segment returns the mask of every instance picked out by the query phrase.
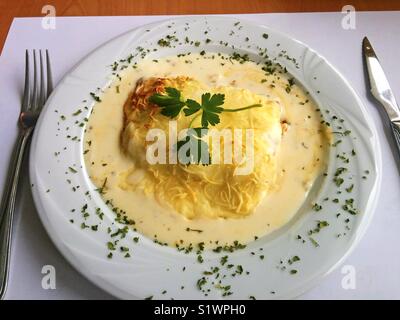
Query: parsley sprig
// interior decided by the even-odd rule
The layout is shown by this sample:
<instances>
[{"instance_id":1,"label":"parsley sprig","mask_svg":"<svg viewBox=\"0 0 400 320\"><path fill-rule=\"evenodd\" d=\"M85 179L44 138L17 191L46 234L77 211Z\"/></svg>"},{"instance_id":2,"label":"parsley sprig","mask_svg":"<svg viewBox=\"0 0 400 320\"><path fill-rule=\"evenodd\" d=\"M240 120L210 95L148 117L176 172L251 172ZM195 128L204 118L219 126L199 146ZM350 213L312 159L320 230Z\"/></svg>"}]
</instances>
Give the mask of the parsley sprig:
<instances>
[{"instance_id":1,"label":"parsley sprig","mask_svg":"<svg viewBox=\"0 0 400 320\"><path fill-rule=\"evenodd\" d=\"M213 126L220 123L220 119L219 114L223 112L236 112L258 107L262 107L261 103L239 108L227 109L221 107L224 103L225 99L225 95L219 93L211 95L209 92L202 94L201 99L201 104L195 100L183 98L180 91L175 88L170 87L166 87L164 94L160 93L156 93L149 97L150 102L157 105L162 109L161 114L171 118L177 117L183 108L184 116L190 116L201 111L201 124L203 128L208 128L209 125Z\"/></svg>"},{"instance_id":2,"label":"parsley sprig","mask_svg":"<svg viewBox=\"0 0 400 320\"><path fill-rule=\"evenodd\" d=\"M208 144L201 138L208 133L208 126L213 126L220 123L220 114L223 112L236 112L254 108L262 107L262 104L255 104L244 107L230 109L226 109L222 107L225 101L225 95L220 93L212 94L208 92L201 95L201 103L191 99L184 99L180 91L172 87L165 87L165 93L156 93L149 97L149 102L153 103L161 108L161 114L172 119L178 116L183 109L185 116L190 116L195 115L190 122L187 134L183 139L178 141L176 148L178 152L182 147L187 146L185 153L187 160L182 162L186 164L193 163L207 165L211 163L211 159L208 150ZM201 116L201 127L195 128L191 128L194 121ZM196 150L195 154L191 154L191 150ZM207 150L206 154L203 150Z\"/></svg>"}]
</instances>

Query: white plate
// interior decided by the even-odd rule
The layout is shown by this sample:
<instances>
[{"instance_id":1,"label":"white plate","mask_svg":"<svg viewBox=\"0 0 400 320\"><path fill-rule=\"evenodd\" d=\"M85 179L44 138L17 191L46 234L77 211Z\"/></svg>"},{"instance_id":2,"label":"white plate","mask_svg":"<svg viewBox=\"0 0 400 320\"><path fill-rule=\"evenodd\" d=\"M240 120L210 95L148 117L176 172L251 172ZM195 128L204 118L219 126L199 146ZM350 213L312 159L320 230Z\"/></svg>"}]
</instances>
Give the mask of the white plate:
<instances>
[{"instance_id":1,"label":"white plate","mask_svg":"<svg viewBox=\"0 0 400 320\"><path fill-rule=\"evenodd\" d=\"M140 60L143 53L150 49L148 56L156 58L188 51L241 52L257 59L257 46L268 48L269 58L276 58L310 93L321 108L326 119L335 115L345 122L329 121L335 128L339 123L352 134L340 137L343 142L331 148L328 176L317 182L309 197L324 207L318 212L311 210L309 205L303 207L290 223L274 234L264 237L229 255L229 263L241 266L251 274L231 277L228 269L221 272L228 275L222 283L231 287L229 299L247 299L252 296L258 299L294 297L309 288L341 262L360 239L371 219L376 203L381 174L381 155L375 128L360 100L348 83L325 59L304 44L269 28L234 19L218 17L186 17L148 25L125 33L92 52L61 81L49 99L38 122L31 145L30 172L34 198L41 220L54 243L70 263L80 272L100 287L119 298L146 298L204 299L204 294L195 286L204 271L219 265L219 260L225 253L203 253L204 263L198 263L194 254L185 255L172 248L161 246L131 230L120 244L131 248L132 257L127 259L116 252L111 260L107 258L108 226L114 230L119 226L114 221L114 214L102 200L87 176L84 166L82 145L84 128L78 125L87 117L94 102L89 94L107 86L113 78L111 64L115 61L133 55L132 62ZM347 171L342 175L355 186L351 194L343 189L349 185L342 184L342 194L337 194L338 188L332 181L337 167L347 167ZM330 225L312 236L319 243L318 248L308 239L307 232L315 228L317 220L327 220ZM85 222L88 226L100 224L97 232L81 228L82 217L81 208L86 204L90 215ZM156 42L170 34L175 34L181 41L175 42L173 47L160 47ZM342 209L345 199L353 198L359 214L353 216ZM349 153L353 148L357 154L347 165L336 155L342 152ZM213 288L207 298L221 298L221 291ZM95 208L100 208L105 213L102 222L95 213ZM200 42L200 46L183 41L186 36ZM286 261L296 255L302 259L291 265ZM79 107L84 111L77 116L71 116ZM137 244L131 240L136 236L141 238ZM331 202L332 198L339 198L339 203ZM78 171L74 174L68 167L73 167ZM227 47L218 41L230 42ZM300 234L305 242L297 239ZM213 40L205 44L206 38ZM290 274L295 269L298 273ZM259 257L262 252L264 260Z\"/></svg>"}]
</instances>

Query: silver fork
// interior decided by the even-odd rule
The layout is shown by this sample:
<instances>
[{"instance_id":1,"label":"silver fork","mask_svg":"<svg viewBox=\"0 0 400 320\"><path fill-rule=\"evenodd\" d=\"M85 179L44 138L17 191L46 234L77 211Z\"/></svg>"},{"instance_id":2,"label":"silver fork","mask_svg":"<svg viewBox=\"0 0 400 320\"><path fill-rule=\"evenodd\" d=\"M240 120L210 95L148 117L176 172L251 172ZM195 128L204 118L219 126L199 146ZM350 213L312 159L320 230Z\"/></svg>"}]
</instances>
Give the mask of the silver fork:
<instances>
[{"instance_id":1,"label":"silver fork","mask_svg":"<svg viewBox=\"0 0 400 320\"><path fill-rule=\"evenodd\" d=\"M33 83L31 88L30 81L30 59L28 50L26 50L25 61L25 82L23 98L19 118L20 131L18 137L9 171L9 178L3 193L3 197L0 215L0 298L3 299L7 288L9 265L10 261L11 241L13 218L20 171L26 146L32 133L42 108L53 89L50 61L48 50L45 53L45 63L40 49L39 51L39 68L37 64L36 50L33 50ZM43 70L46 69L46 76Z\"/></svg>"}]
</instances>

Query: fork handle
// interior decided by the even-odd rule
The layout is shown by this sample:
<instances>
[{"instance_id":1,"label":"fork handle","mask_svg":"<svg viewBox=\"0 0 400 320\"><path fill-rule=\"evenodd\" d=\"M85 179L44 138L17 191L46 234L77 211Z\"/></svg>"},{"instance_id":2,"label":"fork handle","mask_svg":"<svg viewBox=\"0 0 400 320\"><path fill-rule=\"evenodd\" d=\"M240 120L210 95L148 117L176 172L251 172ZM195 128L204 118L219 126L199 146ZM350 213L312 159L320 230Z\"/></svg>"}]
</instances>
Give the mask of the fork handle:
<instances>
[{"instance_id":1,"label":"fork handle","mask_svg":"<svg viewBox=\"0 0 400 320\"><path fill-rule=\"evenodd\" d=\"M18 184L22 162L27 143L32 132L32 128L24 130L19 134L17 142L15 146L14 152L9 172L9 178L3 193L3 198L0 215L0 299L4 298L7 287L9 268L11 246L12 226Z\"/></svg>"}]
</instances>

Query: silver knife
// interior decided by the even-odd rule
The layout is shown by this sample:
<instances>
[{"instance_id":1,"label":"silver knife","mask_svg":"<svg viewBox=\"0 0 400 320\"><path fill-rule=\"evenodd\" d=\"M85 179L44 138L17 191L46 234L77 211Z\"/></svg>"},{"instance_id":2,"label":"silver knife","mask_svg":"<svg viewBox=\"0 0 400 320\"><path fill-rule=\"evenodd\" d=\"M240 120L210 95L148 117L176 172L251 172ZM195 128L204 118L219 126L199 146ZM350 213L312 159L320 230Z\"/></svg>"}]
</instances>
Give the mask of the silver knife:
<instances>
[{"instance_id":1,"label":"silver knife","mask_svg":"<svg viewBox=\"0 0 400 320\"><path fill-rule=\"evenodd\" d=\"M368 71L371 93L383 106L389 118L391 127L397 146L399 152L400 154L400 109L396 102L395 97L390 87L387 79L376 55L367 37L364 37L363 42L363 51Z\"/></svg>"}]
</instances>

